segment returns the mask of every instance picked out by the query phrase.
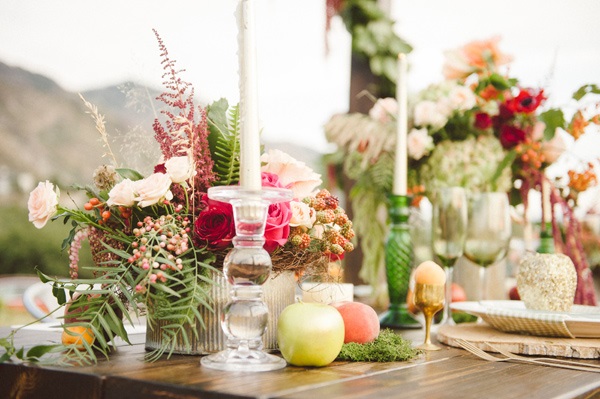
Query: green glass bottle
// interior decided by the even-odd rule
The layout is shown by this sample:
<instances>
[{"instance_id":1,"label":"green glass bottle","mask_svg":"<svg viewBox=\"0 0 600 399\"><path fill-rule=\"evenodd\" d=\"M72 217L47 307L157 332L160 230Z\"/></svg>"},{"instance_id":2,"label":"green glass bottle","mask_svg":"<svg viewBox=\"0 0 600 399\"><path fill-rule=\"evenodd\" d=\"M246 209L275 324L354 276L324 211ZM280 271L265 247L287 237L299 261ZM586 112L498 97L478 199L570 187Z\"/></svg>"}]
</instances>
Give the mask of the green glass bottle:
<instances>
[{"instance_id":1,"label":"green glass bottle","mask_svg":"<svg viewBox=\"0 0 600 399\"><path fill-rule=\"evenodd\" d=\"M541 229L540 236L540 243L536 251L536 252L540 253L551 254L555 253L554 240L551 223L545 223L545 226Z\"/></svg>"},{"instance_id":2,"label":"green glass bottle","mask_svg":"<svg viewBox=\"0 0 600 399\"><path fill-rule=\"evenodd\" d=\"M380 316L380 323L381 327L400 328L421 328L421 324L412 315L407 308L406 300L408 292L411 273L414 266L414 256L408 221L409 217L409 198L405 196L391 195L389 207L390 227L385 246L385 259L386 273L390 303L389 309Z\"/></svg>"}]
</instances>

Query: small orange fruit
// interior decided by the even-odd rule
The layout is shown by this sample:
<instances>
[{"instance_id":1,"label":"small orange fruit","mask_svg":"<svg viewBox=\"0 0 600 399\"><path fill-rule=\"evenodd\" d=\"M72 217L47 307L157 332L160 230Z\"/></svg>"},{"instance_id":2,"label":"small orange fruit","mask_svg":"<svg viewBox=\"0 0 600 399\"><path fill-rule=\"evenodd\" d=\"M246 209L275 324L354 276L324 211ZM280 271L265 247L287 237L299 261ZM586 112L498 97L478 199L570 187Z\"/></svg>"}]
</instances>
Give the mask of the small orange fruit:
<instances>
[{"instance_id":1,"label":"small orange fruit","mask_svg":"<svg viewBox=\"0 0 600 399\"><path fill-rule=\"evenodd\" d=\"M94 335L91 329L81 326L74 326L70 327L66 327L62 334L61 340L64 345L74 345L80 349L84 348L83 340L91 345L94 340Z\"/></svg>"}]
</instances>

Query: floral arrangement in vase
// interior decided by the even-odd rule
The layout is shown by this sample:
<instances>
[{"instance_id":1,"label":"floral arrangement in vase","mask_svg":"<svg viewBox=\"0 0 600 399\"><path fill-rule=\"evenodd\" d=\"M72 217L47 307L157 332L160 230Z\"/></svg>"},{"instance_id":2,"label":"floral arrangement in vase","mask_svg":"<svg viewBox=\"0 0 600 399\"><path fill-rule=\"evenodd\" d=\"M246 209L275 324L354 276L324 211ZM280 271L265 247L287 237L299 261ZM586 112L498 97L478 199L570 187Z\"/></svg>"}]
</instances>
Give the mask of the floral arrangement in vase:
<instances>
[{"instance_id":1,"label":"floral arrangement in vase","mask_svg":"<svg viewBox=\"0 0 600 399\"><path fill-rule=\"evenodd\" d=\"M154 136L162 152L152 174L144 176L134 170L122 167L111 149L103 117L91 103L85 102L102 138L105 153L113 163L99 166L95 173L93 187L81 187L88 199L84 205L62 206L59 190L49 181L40 182L28 197L29 220L39 229L51 220L62 219L73 227L63 246L69 252L71 280L65 280L38 273L43 281L52 285L54 295L65 309L63 344L38 346L26 352L20 351L12 345L15 331L0 343L6 350L2 360L16 357L26 361L35 361L48 352L59 353L58 361L68 363L85 363L96 360L99 353L107 358L116 338L129 342L125 326L144 313L150 327L160 325L163 338L161 346L147 356L153 360L181 345L200 333L197 325L204 325L199 307L213 308L209 290L214 283L210 276L222 263L235 235L232 205L209 199L206 193L209 187L238 184L240 167L239 114L237 105L229 107L224 98L206 107L194 104L194 91L190 84L182 79L160 36L155 32L161 53L165 91L156 99L166 106L153 124ZM353 250L353 225L333 195L320 187L321 177L305 164L278 150L271 150L262 154L262 186L287 188L293 190L293 201L270 205L265 230L265 248L272 256L274 273L289 269L298 275L326 273L329 261L342 259L345 252ZM78 254L85 239L89 240L95 266L80 266ZM95 278L79 279L79 267L91 270Z\"/></svg>"},{"instance_id":2,"label":"floral arrangement in vase","mask_svg":"<svg viewBox=\"0 0 600 399\"><path fill-rule=\"evenodd\" d=\"M411 98L409 106L408 161L409 191L415 201L438 187L460 186L472 191L507 191L513 205L523 204L525 216L530 189L541 191L544 182L550 185L548 198L551 220L543 220L542 224L551 223L557 250L571 256L580 275L575 303L596 304L593 285L579 237L581 227L574 214L579 194L598 183L593 163L587 161L572 165L566 176L551 176L547 171L566 150L565 135L577 140L589 130L600 125L599 102L582 101L600 93L597 85L585 85L577 90L569 107L577 108L569 119L565 110L558 108L543 109L547 96L543 88L522 86L517 78L510 76L508 67L513 58L500 50L498 36L488 40L474 41L454 50L448 51L443 69L444 80L431 85ZM368 115L356 114L335 115L326 125L326 137L344 153L343 171L357 183L351 191L356 231L360 238L368 237L362 245L382 245L385 232L385 219L376 226L367 222L385 204L385 194L391 190L398 107L394 98L373 98L374 104ZM384 259L366 256L361 273L365 281L374 282ZM553 211L560 207L562 220ZM370 209L363 207L370 202Z\"/></svg>"}]
</instances>

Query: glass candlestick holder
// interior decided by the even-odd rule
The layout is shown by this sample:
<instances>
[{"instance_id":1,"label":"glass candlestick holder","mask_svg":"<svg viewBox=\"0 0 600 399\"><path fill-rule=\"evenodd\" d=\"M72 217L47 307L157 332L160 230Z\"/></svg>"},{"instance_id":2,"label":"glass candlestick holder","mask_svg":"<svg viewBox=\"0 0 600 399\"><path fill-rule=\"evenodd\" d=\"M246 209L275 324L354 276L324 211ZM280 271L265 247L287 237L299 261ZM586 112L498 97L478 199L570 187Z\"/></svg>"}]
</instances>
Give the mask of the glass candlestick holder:
<instances>
[{"instance_id":1,"label":"glass candlestick holder","mask_svg":"<svg viewBox=\"0 0 600 399\"><path fill-rule=\"evenodd\" d=\"M390 304L389 309L379 317L381 327L400 328L421 328L420 322L414 318L408 310L406 302L414 259L414 254L408 221L409 217L409 200L408 196L391 195L389 208L390 224L390 230L385 245L385 260L386 274Z\"/></svg>"},{"instance_id":2,"label":"glass candlestick holder","mask_svg":"<svg viewBox=\"0 0 600 399\"><path fill-rule=\"evenodd\" d=\"M210 187L207 194L211 199L232 204L236 233L233 240L234 248L226 255L223 266L223 274L231 286L231 300L224 306L221 326L226 338L226 350L201 358L201 365L209 368L228 371L265 371L281 369L287 365L284 359L267 353L262 350L262 337L266 330L269 316L269 310L262 297L263 285L269 278L272 267L270 255L263 247L265 241L264 233L269 206L275 203L291 201L292 197L292 190L266 187L261 190L250 190L236 186Z\"/></svg>"}]
</instances>

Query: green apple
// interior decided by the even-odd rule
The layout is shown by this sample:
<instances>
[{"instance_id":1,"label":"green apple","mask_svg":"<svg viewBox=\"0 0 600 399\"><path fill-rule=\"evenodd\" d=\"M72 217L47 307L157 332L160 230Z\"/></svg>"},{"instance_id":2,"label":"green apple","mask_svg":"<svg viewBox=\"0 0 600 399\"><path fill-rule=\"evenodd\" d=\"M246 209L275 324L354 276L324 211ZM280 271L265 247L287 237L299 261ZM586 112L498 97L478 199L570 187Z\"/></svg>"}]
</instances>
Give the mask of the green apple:
<instances>
[{"instance_id":1,"label":"green apple","mask_svg":"<svg viewBox=\"0 0 600 399\"><path fill-rule=\"evenodd\" d=\"M297 366L313 366L320 367L328 365L338 356L344 342L345 327L341 314L332 306L319 303L307 303L299 302L286 307L279 316L277 328L278 345L282 355L289 364Z\"/></svg>"}]
</instances>

